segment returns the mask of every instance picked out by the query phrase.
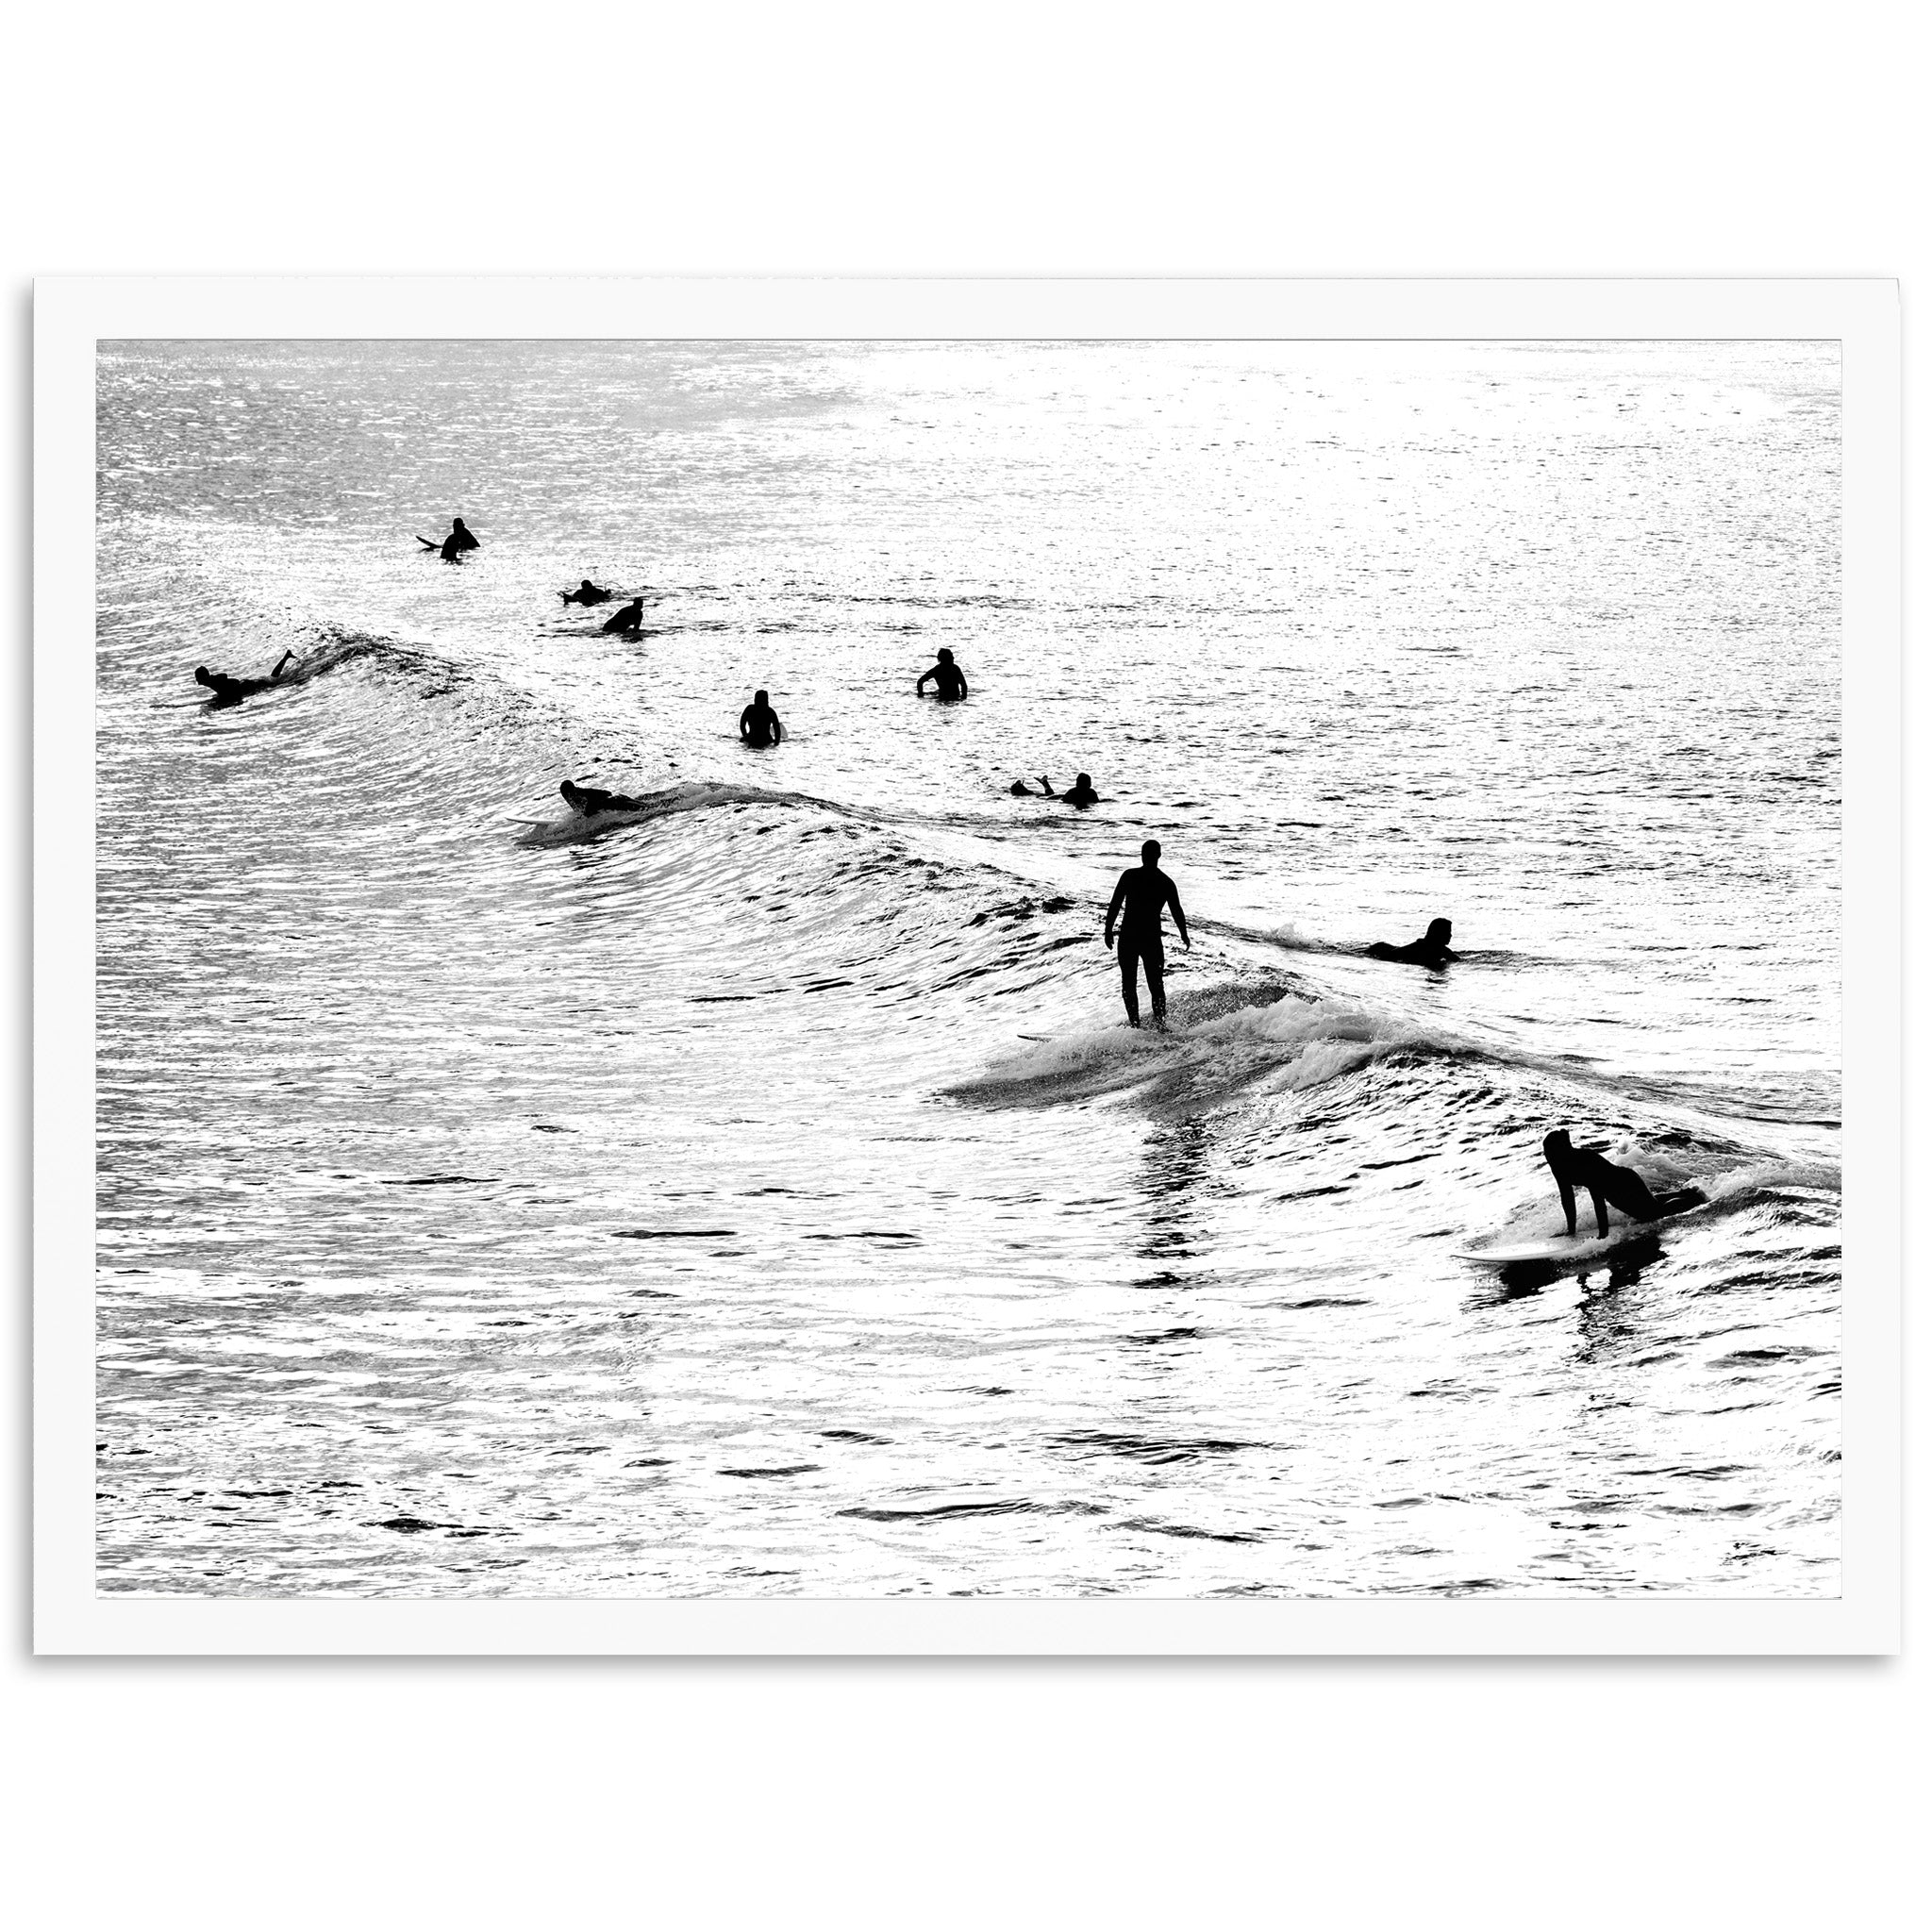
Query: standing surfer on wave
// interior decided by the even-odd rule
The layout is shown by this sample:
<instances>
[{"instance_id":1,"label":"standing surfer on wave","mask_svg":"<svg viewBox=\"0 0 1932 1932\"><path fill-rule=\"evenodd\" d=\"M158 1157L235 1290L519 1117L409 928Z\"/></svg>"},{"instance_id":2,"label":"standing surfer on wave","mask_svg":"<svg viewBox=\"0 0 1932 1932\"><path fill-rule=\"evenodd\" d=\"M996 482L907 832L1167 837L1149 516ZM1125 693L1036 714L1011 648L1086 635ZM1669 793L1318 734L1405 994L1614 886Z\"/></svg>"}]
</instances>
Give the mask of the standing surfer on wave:
<instances>
[{"instance_id":1,"label":"standing surfer on wave","mask_svg":"<svg viewBox=\"0 0 1932 1932\"><path fill-rule=\"evenodd\" d=\"M938 661L921 675L916 686L916 695L923 696L928 680L934 682L936 698L943 702L952 702L965 699L969 694L967 680L954 660L954 654L949 648L941 647L937 652Z\"/></svg>"},{"instance_id":2,"label":"standing surfer on wave","mask_svg":"<svg viewBox=\"0 0 1932 1932\"><path fill-rule=\"evenodd\" d=\"M1158 866L1161 849L1158 841L1149 840L1141 847L1141 866L1122 873L1105 919L1104 942L1111 949L1117 917L1121 927L1118 955L1124 1002L1131 1027L1140 1027L1137 970L1144 966L1155 1026L1165 1029L1164 961L1161 920L1164 908L1172 910L1184 947L1191 949L1186 918L1174 882Z\"/></svg>"},{"instance_id":3,"label":"standing surfer on wave","mask_svg":"<svg viewBox=\"0 0 1932 1932\"><path fill-rule=\"evenodd\" d=\"M754 701L741 711L739 725L741 740L748 748L760 749L777 744L782 739L783 729L777 714L769 702L767 691L760 689L755 692Z\"/></svg>"},{"instance_id":4,"label":"standing surfer on wave","mask_svg":"<svg viewBox=\"0 0 1932 1932\"><path fill-rule=\"evenodd\" d=\"M1633 1169L1613 1164L1603 1158L1601 1142L1574 1146L1566 1130L1556 1129L1544 1137L1542 1154L1557 1182L1570 1237L1576 1234L1575 1188L1587 1190L1594 1207L1598 1239L1607 1238L1610 1229L1607 1203L1639 1222L1650 1222L1703 1203L1707 1197L1693 1186L1657 1196Z\"/></svg>"}]
</instances>

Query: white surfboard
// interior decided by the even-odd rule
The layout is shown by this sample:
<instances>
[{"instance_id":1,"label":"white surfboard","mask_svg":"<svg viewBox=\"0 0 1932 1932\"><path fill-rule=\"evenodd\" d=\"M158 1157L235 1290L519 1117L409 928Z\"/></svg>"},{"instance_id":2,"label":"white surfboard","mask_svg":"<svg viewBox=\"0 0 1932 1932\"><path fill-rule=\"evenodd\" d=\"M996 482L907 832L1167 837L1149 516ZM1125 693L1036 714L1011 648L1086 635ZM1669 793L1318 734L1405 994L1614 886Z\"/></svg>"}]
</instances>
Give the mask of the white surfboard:
<instances>
[{"instance_id":1,"label":"white surfboard","mask_svg":"<svg viewBox=\"0 0 1932 1932\"><path fill-rule=\"evenodd\" d=\"M1601 1237L1594 1234L1525 1236L1475 1242L1458 1251L1461 1257L1481 1265L1497 1266L1541 1262L1561 1265L1596 1259L1633 1241L1702 1213L1713 1204L1706 1200L1655 1221L1641 1222L1620 1217L1613 1219L1608 1234Z\"/></svg>"}]
</instances>

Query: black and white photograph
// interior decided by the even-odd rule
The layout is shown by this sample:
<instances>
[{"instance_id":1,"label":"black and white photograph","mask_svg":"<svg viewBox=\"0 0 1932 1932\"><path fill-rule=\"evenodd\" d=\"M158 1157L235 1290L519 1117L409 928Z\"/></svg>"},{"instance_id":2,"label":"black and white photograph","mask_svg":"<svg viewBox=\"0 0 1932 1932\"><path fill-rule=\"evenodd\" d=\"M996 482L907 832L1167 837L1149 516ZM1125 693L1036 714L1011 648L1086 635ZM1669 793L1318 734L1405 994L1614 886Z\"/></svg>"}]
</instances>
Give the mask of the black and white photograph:
<instances>
[{"instance_id":1,"label":"black and white photograph","mask_svg":"<svg viewBox=\"0 0 1932 1932\"><path fill-rule=\"evenodd\" d=\"M1828 338L658 340L113 338L94 349L94 1590L101 1597L242 1600L1835 1600L1841 1592L1842 358Z\"/></svg>"},{"instance_id":2,"label":"black and white photograph","mask_svg":"<svg viewBox=\"0 0 1932 1932\"><path fill-rule=\"evenodd\" d=\"M1046 7L247 10L27 9L13 25L5 146L13 382L0 385L0 541L15 608L11 1127L11 1654L1 1674L8 1924L208 1932L1266 1927L1807 1932L1907 1924L1921 1903L1927 1725L1918 1173L1927 1081L1924 568L1925 113L1896 5L1796 17L1720 0L1591 9Z\"/></svg>"}]
</instances>

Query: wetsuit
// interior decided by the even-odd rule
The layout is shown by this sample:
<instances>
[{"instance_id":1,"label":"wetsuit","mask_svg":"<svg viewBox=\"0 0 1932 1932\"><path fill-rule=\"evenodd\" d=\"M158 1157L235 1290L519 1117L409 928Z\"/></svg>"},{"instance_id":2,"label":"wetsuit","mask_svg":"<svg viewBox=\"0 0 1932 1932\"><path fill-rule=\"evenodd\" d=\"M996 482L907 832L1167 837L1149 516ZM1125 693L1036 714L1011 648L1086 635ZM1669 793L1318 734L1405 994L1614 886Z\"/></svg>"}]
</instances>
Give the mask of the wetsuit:
<instances>
[{"instance_id":1,"label":"wetsuit","mask_svg":"<svg viewBox=\"0 0 1932 1932\"><path fill-rule=\"evenodd\" d=\"M573 781L564 781L559 787L559 792L572 807L583 816L590 817L602 812L638 810L644 808L643 801L595 788L576 786Z\"/></svg>"},{"instance_id":2,"label":"wetsuit","mask_svg":"<svg viewBox=\"0 0 1932 1932\"><path fill-rule=\"evenodd\" d=\"M268 689L275 680L268 678L237 678L222 673L210 673L205 681L213 693L213 702L224 707L241 703L243 698Z\"/></svg>"},{"instance_id":3,"label":"wetsuit","mask_svg":"<svg viewBox=\"0 0 1932 1932\"><path fill-rule=\"evenodd\" d=\"M1171 908L1183 939L1187 937L1186 920L1174 883L1157 865L1143 864L1121 874L1107 917L1107 930L1111 933L1117 915L1120 923L1118 948L1123 1000L1131 1024L1138 1026L1140 1018L1136 968L1145 971L1154 1021L1160 1022L1165 1017L1164 963L1161 919L1163 908Z\"/></svg>"},{"instance_id":4,"label":"wetsuit","mask_svg":"<svg viewBox=\"0 0 1932 1932\"><path fill-rule=\"evenodd\" d=\"M754 704L746 707L741 716L740 726L741 736L751 748L765 748L779 741L782 732L779 720L774 708L769 704L761 705Z\"/></svg>"},{"instance_id":5,"label":"wetsuit","mask_svg":"<svg viewBox=\"0 0 1932 1932\"><path fill-rule=\"evenodd\" d=\"M1440 966L1450 962L1457 957L1447 946L1433 944L1424 938L1400 947L1382 942L1374 943L1365 949L1365 956L1377 960Z\"/></svg>"},{"instance_id":6,"label":"wetsuit","mask_svg":"<svg viewBox=\"0 0 1932 1932\"><path fill-rule=\"evenodd\" d=\"M197 674L198 680L213 692L213 704L222 708L237 705L243 699L271 688L281 680L284 669L295 653L291 650L286 652L268 677L238 678L223 673L205 671Z\"/></svg>"},{"instance_id":7,"label":"wetsuit","mask_svg":"<svg viewBox=\"0 0 1932 1932\"><path fill-rule=\"evenodd\" d=\"M944 662L937 664L922 675L917 686L917 694L922 694L928 680L935 683L936 697L943 701L955 701L964 699L968 694L967 683L963 674L955 662Z\"/></svg>"},{"instance_id":8,"label":"wetsuit","mask_svg":"<svg viewBox=\"0 0 1932 1932\"><path fill-rule=\"evenodd\" d=\"M1059 795L1060 803L1083 808L1098 802L1099 795L1091 785L1082 787L1076 785Z\"/></svg>"},{"instance_id":9,"label":"wetsuit","mask_svg":"<svg viewBox=\"0 0 1932 1932\"><path fill-rule=\"evenodd\" d=\"M637 630L641 626L642 602L640 597L625 607L604 623L601 628L606 633L623 633Z\"/></svg>"},{"instance_id":10,"label":"wetsuit","mask_svg":"<svg viewBox=\"0 0 1932 1932\"><path fill-rule=\"evenodd\" d=\"M614 593L595 586L587 579L575 591L559 593L565 604L576 604L589 608L608 601Z\"/></svg>"},{"instance_id":11,"label":"wetsuit","mask_svg":"<svg viewBox=\"0 0 1932 1932\"><path fill-rule=\"evenodd\" d=\"M1636 1171L1611 1163L1594 1151L1574 1148L1557 1154L1545 1146L1545 1158L1556 1178L1566 1217L1568 1232L1574 1236L1576 1230L1574 1187L1582 1187L1590 1193L1595 1212L1599 1239L1608 1234L1607 1203L1636 1221L1650 1222L1702 1202L1707 1197L1696 1188L1684 1189L1657 1197Z\"/></svg>"}]
</instances>

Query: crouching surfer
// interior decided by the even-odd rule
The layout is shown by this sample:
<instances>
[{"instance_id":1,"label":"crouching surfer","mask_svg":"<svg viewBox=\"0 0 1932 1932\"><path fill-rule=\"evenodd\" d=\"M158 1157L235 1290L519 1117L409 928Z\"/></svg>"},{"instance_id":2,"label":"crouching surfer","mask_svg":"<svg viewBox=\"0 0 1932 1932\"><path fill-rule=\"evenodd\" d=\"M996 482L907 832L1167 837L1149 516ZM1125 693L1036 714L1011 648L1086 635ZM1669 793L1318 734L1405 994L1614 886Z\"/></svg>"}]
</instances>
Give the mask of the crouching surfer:
<instances>
[{"instance_id":1,"label":"crouching surfer","mask_svg":"<svg viewBox=\"0 0 1932 1932\"><path fill-rule=\"evenodd\" d=\"M296 654L290 648L266 677L237 677L201 666L193 673L194 680L213 692L210 708L231 707L282 681L285 669Z\"/></svg>"},{"instance_id":2,"label":"crouching surfer","mask_svg":"<svg viewBox=\"0 0 1932 1932\"><path fill-rule=\"evenodd\" d=\"M1599 1239L1608 1236L1608 1205L1641 1223L1654 1221L1706 1202L1707 1196L1694 1186L1656 1196L1636 1171L1605 1160L1601 1143L1573 1144L1566 1129L1548 1133L1542 1143L1543 1156L1557 1181L1570 1237L1576 1234L1575 1189L1587 1190L1593 1205Z\"/></svg>"},{"instance_id":3,"label":"crouching surfer","mask_svg":"<svg viewBox=\"0 0 1932 1932\"><path fill-rule=\"evenodd\" d=\"M560 795L580 815L588 818L608 812L642 810L646 808L646 801L591 787L584 787L567 779L558 788Z\"/></svg>"},{"instance_id":4,"label":"crouching surfer","mask_svg":"<svg viewBox=\"0 0 1932 1932\"><path fill-rule=\"evenodd\" d=\"M1448 919L1438 918L1431 921L1424 937L1401 947L1378 941L1365 948L1365 956L1377 960L1422 964L1434 967L1445 965L1458 957L1448 948L1453 924Z\"/></svg>"}]
</instances>

